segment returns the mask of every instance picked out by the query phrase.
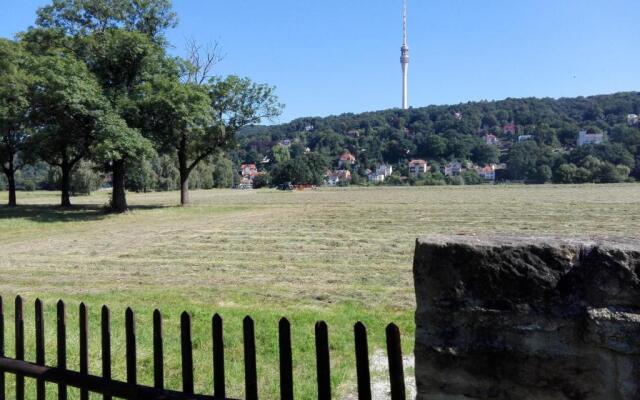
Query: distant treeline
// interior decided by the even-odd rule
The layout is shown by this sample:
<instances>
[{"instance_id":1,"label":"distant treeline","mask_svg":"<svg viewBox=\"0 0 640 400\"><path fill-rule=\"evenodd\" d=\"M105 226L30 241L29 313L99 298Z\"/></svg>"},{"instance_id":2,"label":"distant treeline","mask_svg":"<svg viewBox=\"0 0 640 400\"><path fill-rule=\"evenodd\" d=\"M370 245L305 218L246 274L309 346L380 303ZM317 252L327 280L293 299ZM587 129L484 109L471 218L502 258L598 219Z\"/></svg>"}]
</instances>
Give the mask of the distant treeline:
<instances>
[{"instance_id":1,"label":"distant treeline","mask_svg":"<svg viewBox=\"0 0 640 400\"><path fill-rule=\"evenodd\" d=\"M508 167L498 175L498 180L512 180L541 183L621 182L640 178L640 126L632 116L640 113L640 92L626 92L617 94L573 98L551 99L526 98L476 102L447 106L432 106L405 110L395 109L357 114L347 114L322 118L301 118L282 125L245 127L239 134L240 147L236 156L238 161L262 164L268 170L276 167L284 146L292 159L301 157L310 151L327 160L328 165L336 169L339 155L348 150L358 161L351 169L356 181L362 182L368 170L374 170L378 164L387 163L395 166L394 175L407 174L407 162L413 158L429 160L430 172L418 180L387 180L393 183L444 183L441 166L453 160L481 165L504 163ZM579 131L603 134L603 143L577 146ZM486 135L495 135L498 143L494 145L486 143ZM468 182L478 181L469 177Z\"/></svg>"},{"instance_id":2,"label":"distant treeline","mask_svg":"<svg viewBox=\"0 0 640 400\"><path fill-rule=\"evenodd\" d=\"M138 192L165 191L171 191L180 189L180 175L176 160L168 155L155 155L130 162L127 166L125 186L128 190ZM220 154L198 164L190 176L188 183L189 189L231 188L240 181L240 176L229 159ZM62 189L61 174L59 168L41 161L26 165L15 173L16 189L25 191L46 190L58 191ZM70 185L70 193L74 195L87 195L100 189L112 189L111 175L102 168L89 161L81 161L74 168L71 174ZM0 174L0 190L7 190L6 178Z\"/></svg>"}]
</instances>

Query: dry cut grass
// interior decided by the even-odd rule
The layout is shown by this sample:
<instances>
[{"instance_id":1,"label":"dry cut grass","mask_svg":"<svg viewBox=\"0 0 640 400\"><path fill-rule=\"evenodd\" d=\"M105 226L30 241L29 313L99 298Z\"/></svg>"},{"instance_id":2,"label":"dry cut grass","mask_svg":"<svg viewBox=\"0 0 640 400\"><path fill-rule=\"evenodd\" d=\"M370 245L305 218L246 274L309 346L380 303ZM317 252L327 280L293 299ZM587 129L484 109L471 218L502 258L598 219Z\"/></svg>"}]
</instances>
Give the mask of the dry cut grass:
<instances>
[{"instance_id":1,"label":"dry cut grass","mask_svg":"<svg viewBox=\"0 0 640 400\"><path fill-rule=\"evenodd\" d=\"M192 192L192 207L176 207L177 193L130 194L133 211L125 215L106 215L102 210L107 193L72 199L76 207L65 212L53 206L59 199L52 193L20 194L21 207L15 210L0 208L0 293L8 303L16 293L25 296L29 314L36 296L44 299L47 306L47 342L55 349L54 308L57 298L69 300L70 328L77 325L75 308L81 300L88 304L91 316L91 372L100 372L99 331L99 307L109 303L114 314L115 376L124 379L123 309L130 304L137 312L141 381L151 384L151 313L155 307L163 310L169 345L167 352L167 380L169 387L180 388L178 325L180 311L187 309L193 316L197 390L211 393L210 318L217 311L225 318L229 394L240 398L243 393L241 321L246 313L256 316L260 386L262 398L277 398L277 320L287 315L293 323L296 392L298 399L314 398L313 322L326 319L330 327L334 389L344 395L353 377L352 322L364 320L372 333L371 350L383 348L383 324L393 321L401 326L406 351L412 350L412 313L414 305L411 265L415 238L430 233L500 233L638 237L640 225L640 185L504 186L341 189L297 192L216 190ZM69 348L75 352L77 340L70 329ZM55 352L50 350L46 361L54 363ZM7 330L8 347L11 351L12 332ZM11 319L11 307L5 305L7 321ZM29 358L34 359L31 338ZM78 360L73 354L69 365Z\"/></svg>"}]
</instances>

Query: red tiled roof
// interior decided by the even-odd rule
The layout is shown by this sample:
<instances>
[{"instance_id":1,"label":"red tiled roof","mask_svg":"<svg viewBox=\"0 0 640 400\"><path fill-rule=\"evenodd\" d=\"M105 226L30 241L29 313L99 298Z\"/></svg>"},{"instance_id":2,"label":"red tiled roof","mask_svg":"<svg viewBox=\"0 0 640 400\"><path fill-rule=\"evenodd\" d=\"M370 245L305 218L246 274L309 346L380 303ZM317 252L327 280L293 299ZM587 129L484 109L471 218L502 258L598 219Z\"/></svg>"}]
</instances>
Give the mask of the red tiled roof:
<instances>
[{"instance_id":1,"label":"red tiled roof","mask_svg":"<svg viewBox=\"0 0 640 400\"><path fill-rule=\"evenodd\" d=\"M503 126L503 130L506 132L515 132L516 128L516 124L513 122L511 123L506 124Z\"/></svg>"},{"instance_id":2,"label":"red tiled roof","mask_svg":"<svg viewBox=\"0 0 640 400\"><path fill-rule=\"evenodd\" d=\"M349 152L345 152L340 156L340 160L343 161L354 161L356 158Z\"/></svg>"},{"instance_id":3,"label":"red tiled roof","mask_svg":"<svg viewBox=\"0 0 640 400\"><path fill-rule=\"evenodd\" d=\"M487 165L479 170L482 172L493 172L494 170L493 166Z\"/></svg>"}]
</instances>

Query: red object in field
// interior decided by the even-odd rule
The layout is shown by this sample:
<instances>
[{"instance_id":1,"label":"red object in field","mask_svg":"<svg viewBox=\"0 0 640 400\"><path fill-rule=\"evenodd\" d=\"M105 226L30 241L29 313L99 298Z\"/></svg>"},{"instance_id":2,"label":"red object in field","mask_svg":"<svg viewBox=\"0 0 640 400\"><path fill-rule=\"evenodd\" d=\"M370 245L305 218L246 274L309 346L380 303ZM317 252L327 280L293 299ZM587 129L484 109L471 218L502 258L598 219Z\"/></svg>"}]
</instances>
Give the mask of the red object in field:
<instances>
[{"instance_id":1,"label":"red object in field","mask_svg":"<svg viewBox=\"0 0 640 400\"><path fill-rule=\"evenodd\" d=\"M316 185L308 184L299 184L297 185L293 185L293 188L296 190L315 189L313 190L317 189L317 187Z\"/></svg>"}]
</instances>

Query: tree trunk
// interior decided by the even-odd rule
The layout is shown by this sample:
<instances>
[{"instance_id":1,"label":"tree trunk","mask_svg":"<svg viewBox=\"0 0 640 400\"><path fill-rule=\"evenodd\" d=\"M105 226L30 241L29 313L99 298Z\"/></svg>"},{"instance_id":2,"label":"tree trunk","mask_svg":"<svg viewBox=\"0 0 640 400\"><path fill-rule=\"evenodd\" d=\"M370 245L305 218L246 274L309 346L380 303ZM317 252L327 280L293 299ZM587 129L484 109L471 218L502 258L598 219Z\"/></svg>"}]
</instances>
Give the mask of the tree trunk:
<instances>
[{"instance_id":1,"label":"tree trunk","mask_svg":"<svg viewBox=\"0 0 640 400\"><path fill-rule=\"evenodd\" d=\"M3 164L1 167L7 178L9 191L8 195L8 207L17 207L16 193L15 172L16 170L14 162L15 153L10 149L7 162L7 168Z\"/></svg>"},{"instance_id":2,"label":"tree trunk","mask_svg":"<svg viewBox=\"0 0 640 400\"><path fill-rule=\"evenodd\" d=\"M62 172L61 189L61 207L71 207L70 196L70 191L71 183L70 179L71 175L71 166L67 164L63 164L61 167Z\"/></svg>"},{"instance_id":3,"label":"tree trunk","mask_svg":"<svg viewBox=\"0 0 640 400\"><path fill-rule=\"evenodd\" d=\"M122 160L114 160L112 168L112 182L113 188L112 193L111 210L120 213L126 212L128 209L126 198L125 185L125 162Z\"/></svg>"},{"instance_id":4,"label":"tree trunk","mask_svg":"<svg viewBox=\"0 0 640 400\"><path fill-rule=\"evenodd\" d=\"M186 143L186 139L183 135L178 151L179 171L180 176L181 206L189 205L189 189L188 182L190 171L187 165Z\"/></svg>"},{"instance_id":5,"label":"tree trunk","mask_svg":"<svg viewBox=\"0 0 640 400\"><path fill-rule=\"evenodd\" d=\"M14 168L7 169L5 172L8 182L8 187L9 193L8 204L6 204L10 207L16 207L17 205L16 193L15 172Z\"/></svg>"},{"instance_id":6,"label":"tree trunk","mask_svg":"<svg viewBox=\"0 0 640 400\"><path fill-rule=\"evenodd\" d=\"M184 206L189 204L189 190L188 179L188 175L183 177L183 173L181 171L180 175L181 175L180 179L181 183L180 182L181 198L181 205Z\"/></svg>"}]
</instances>

